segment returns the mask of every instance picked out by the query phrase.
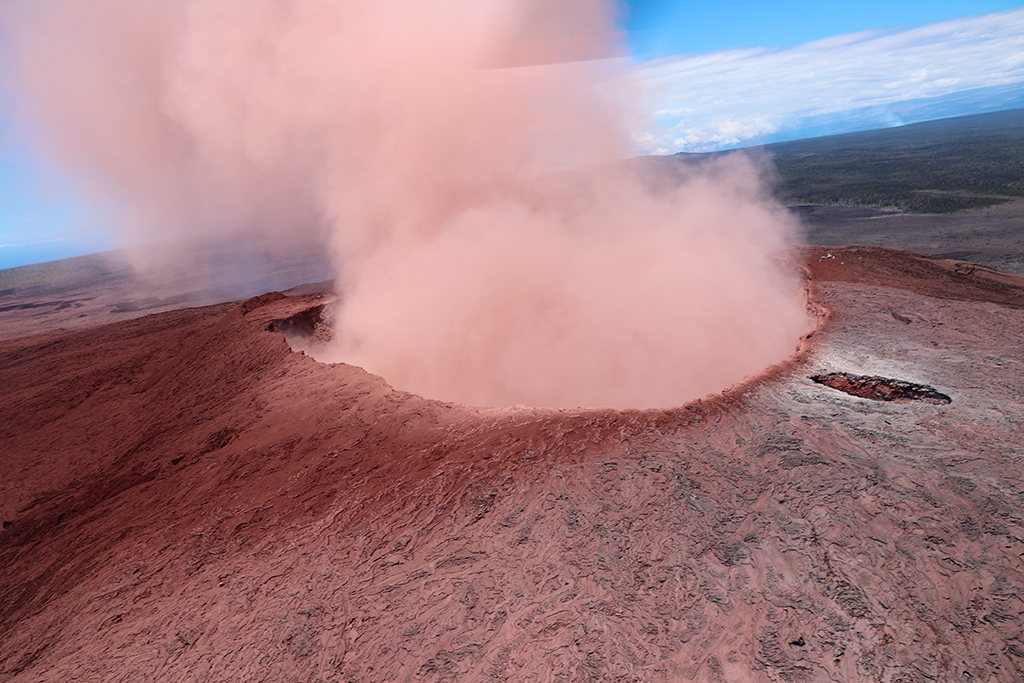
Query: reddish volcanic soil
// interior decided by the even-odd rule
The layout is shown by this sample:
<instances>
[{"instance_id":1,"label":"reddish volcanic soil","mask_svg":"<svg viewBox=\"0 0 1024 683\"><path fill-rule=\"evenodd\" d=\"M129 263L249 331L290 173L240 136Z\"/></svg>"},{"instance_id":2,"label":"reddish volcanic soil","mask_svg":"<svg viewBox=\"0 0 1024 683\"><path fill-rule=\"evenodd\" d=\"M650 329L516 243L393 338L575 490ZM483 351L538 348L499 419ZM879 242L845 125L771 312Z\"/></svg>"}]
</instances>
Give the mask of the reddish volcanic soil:
<instances>
[{"instance_id":1,"label":"reddish volcanic soil","mask_svg":"<svg viewBox=\"0 0 1024 683\"><path fill-rule=\"evenodd\" d=\"M792 359L716 396L664 411L477 409L410 396L353 366L323 365L290 350L279 329L313 325L321 297L269 294L243 303L173 311L76 331L0 341L0 520L0 681L711 681L1021 681L1024 673L1024 278L981 267L877 248L805 249L820 325ZM870 401L809 379L834 373L872 380L874 386L921 385L951 401Z\"/></svg>"}]
</instances>

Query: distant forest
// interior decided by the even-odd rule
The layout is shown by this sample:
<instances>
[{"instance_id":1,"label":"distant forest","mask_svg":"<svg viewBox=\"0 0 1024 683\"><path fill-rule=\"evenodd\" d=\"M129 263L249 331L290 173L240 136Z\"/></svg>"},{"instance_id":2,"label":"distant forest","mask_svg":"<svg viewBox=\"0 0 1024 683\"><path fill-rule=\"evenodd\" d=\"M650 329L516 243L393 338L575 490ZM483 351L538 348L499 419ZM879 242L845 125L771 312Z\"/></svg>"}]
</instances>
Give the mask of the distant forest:
<instances>
[{"instance_id":1,"label":"distant forest","mask_svg":"<svg viewBox=\"0 0 1024 683\"><path fill-rule=\"evenodd\" d=\"M897 208L905 211L924 213L945 213L1000 203L1012 197L1024 196L1024 108L939 120L885 129L770 144L745 150L755 156L766 155L771 159L777 171L775 195L783 204L842 204ZM690 162L729 152L709 154L679 154L667 159Z\"/></svg>"}]
</instances>

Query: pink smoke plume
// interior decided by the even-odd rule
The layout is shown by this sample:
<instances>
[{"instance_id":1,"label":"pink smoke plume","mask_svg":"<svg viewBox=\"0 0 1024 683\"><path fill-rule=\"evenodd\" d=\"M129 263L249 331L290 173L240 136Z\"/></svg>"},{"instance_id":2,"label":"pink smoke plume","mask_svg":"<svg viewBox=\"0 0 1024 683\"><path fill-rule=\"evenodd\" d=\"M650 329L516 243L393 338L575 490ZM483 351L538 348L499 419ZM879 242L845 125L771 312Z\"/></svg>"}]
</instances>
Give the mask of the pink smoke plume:
<instances>
[{"instance_id":1,"label":"pink smoke plume","mask_svg":"<svg viewBox=\"0 0 1024 683\"><path fill-rule=\"evenodd\" d=\"M636 118L610 3L599 1L417 0L16 0L3 10L27 106L51 153L99 195L128 207L124 229L146 237L217 235L242 242L255 236L321 245L333 255L343 301L335 316L335 343L318 357L361 365L401 388L437 398L488 406L510 405L650 407L674 405L722 388L791 354L807 323L796 287L778 266L797 225L767 199L754 164L739 156L691 168L676 183L658 182L619 160L629 154L628 124Z\"/></svg>"}]
</instances>

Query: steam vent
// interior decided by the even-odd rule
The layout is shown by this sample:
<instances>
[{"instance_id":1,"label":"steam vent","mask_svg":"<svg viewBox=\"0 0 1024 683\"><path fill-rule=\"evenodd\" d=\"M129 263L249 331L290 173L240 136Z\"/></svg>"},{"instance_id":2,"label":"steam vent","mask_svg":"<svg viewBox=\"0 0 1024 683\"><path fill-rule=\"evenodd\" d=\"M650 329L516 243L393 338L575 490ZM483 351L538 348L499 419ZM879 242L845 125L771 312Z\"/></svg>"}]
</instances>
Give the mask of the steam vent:
<instances>
[{"instance_id":1,"label":"steam vent","mask_svg":"<svg viewBox=\"0 0 1024 683\"><path fill-rule=\"evenodd\" d=\"M2 456L0 464L0 681L541 682L1024 681L1024 393L1024 278L890 249L806 249L809 292L820 323L792 358L718 394L677 407L649 411L484 409L437 402L394 390L383 379L346 364L322 364L289 348L281 328L314 330L325 297L271 294L237 304L177 310L78 331L54 332L0 342ZM891 379L950 399L889 401L849 394L809 378Z\"/></svg>"}]
</instances>

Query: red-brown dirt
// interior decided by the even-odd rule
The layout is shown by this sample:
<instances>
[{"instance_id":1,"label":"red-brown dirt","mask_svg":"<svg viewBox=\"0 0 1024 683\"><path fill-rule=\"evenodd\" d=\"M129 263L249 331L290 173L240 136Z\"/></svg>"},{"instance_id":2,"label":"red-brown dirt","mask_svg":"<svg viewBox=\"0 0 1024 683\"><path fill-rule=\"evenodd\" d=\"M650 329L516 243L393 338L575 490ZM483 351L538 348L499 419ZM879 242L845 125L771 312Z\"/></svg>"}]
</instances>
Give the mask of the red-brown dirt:
<instances>
[{"instance_id":1,"label":"red-brown dirt","mask_svg":"<svg viewBox=\"0 0 1024 683\"><path fill-rule=\"evenodd\" d=\"M678 408L656 411L481 409L432 401L391 389L384 380L347 365L322 365L290 349L275 324L323 303L321 297L270 294L239 304L181 310L75 331L0 341L0 520L0 680L7 681L884 681L1024 681L1024 278L896 250L807 248L804 252L821 324L793 358L719 394ZM840 372L927 385L952 398L949 404L877 402L818 385L809 376Z\"/></svg>"}]
</instances>

